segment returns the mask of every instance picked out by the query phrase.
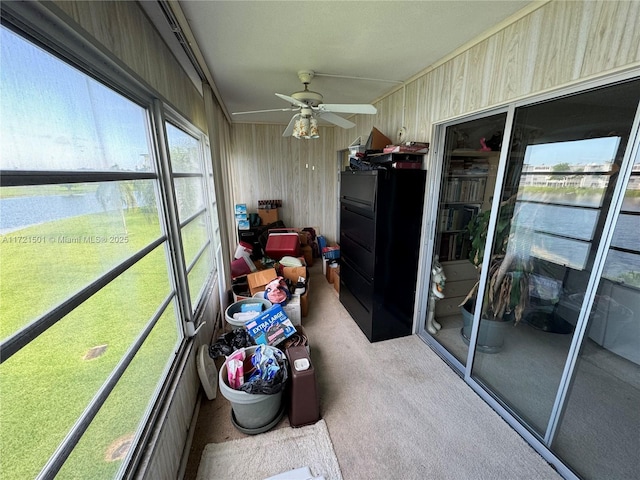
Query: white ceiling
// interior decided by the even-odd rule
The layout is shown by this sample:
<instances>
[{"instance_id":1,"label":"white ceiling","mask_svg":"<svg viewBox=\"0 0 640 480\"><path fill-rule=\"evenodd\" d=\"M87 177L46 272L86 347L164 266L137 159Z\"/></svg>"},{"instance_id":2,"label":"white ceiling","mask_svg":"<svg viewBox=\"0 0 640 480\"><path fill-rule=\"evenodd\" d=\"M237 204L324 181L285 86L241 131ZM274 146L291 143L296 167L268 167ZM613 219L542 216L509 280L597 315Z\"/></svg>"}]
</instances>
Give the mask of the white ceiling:
<instances>
[{"instance_id":1,"label":"white ceiling","mask_svg":"<svg viewBox=\"0 0 640 480\"><path fill-rule=\"evenodd\" d=\"M398 82L405 81L533 2L524 0L468 1L228 1L179 0L179 5L188 23L228 112L235 112L289 107L286 101L276 97L275 93L290 95L303 87L296 74L300 70L360 78L350 79L315 76L309 89L323 94L325 103L370 103L398 87L398 83L367 80L361 78L388 80ZM289 111L275 113L232 116L232 122L269 123L287 124L292 115Z\"/></svg>"}]
</instances>

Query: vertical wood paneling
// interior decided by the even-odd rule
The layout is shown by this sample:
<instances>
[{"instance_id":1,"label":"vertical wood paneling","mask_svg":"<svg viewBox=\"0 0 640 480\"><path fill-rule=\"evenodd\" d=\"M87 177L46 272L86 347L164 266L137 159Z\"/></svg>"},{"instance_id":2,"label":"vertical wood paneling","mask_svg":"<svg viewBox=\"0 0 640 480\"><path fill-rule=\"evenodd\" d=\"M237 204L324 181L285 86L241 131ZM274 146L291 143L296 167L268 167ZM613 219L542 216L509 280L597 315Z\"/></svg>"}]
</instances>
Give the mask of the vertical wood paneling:
<instances>
[{"instance_id":1,"label":"vertical wood paneling","mask_svg":"<svg viewBox=\"0 0 640 480\"><path fill-rule=\"evenodd\" d=\"M431 134L431 121L433 117L431 98L431 92L432 82L430 82L431 77L431 73L428 73L411 84L416 84L416 98L419 99L413 107L416 111L416 126L414 127L405 122L405 127L412 132L416 132L407 136L407 140L411 140L414 134L416 141L428 141ZM406 104L413 105L410 101Z\"/></svg>"},{"instance_id":2,"label":"vertical wood paneling","mask_svg":"<svg viewBox=\"0 0 640 480\"><path fill-rule=\"evenodd\" d=\"M332 190L335 182L331 172L335 157L334 128L320 126L320 139L302 140L282 136L285 125L263 125L235 124L232 128L232 152L229 171L232 195L230 204L246 203L249 211L256 211L258 199L281 199L283 203L279 218L288 226L294 227L321 226L325 223L325 196L335 206Z\"/></svg>"},{"instance_id":3,"label":"vertical wood paneling","mask_svg":"<svg viewBox=\"0 0 640 480\"><path fill-rule=\"evenodd\" d=\"M467 104L465 101L465 89L468 61L469 53L467 51L452 59L450 63L451 67L451 78L449 111L454 115L462 114Z\"/></svg>"},{"instance_id":4,"label":"vertical wood paneling","mask_svg":"<svg viewBox=\"0 0 640 480\"><path fill-rule=\"evenodd\" d=\"M566 10L559 4L555 3L550 5L540 13L543 14L542 24L552 21L557 27L548 31L545 38L538 42L537 52L533 52L535 56L535 63L538 67L533 85L533 89L540 90L552 87L564 79L571 79L574 63L580 61L580 58L575 56L577 52L576 46L578 37L575 26L580 24L580 11L576 9Z\"/></svg>"},{"instance_id":5,"label":"vertical wood paneling","mask_svg":"<svg viewBox=\"0 0 640 480\"><path fill-rule=\"evenodd\" d=\"M55 1L55 5L68 15L93 37L102 46L160 94L187 118L202 130L207 130L202 97L137 3L132 1Z\"/></svg>"},{"instance_id":6,"label":"vertical wood paneling","mask_svg":"<svg viewBox=\"0 0 640 480\"><path fill-rule=\"evenodd\" d=\"M595 13L589 26L593 34L588 37L585 59L582 74L587 75L597 73L601 68L606 69L624 65L633 61L638 61L638 46L640 42L640 23L638 19L638 7L637 2L607 2L595 5Z\"/></svg>"}]
</instances>

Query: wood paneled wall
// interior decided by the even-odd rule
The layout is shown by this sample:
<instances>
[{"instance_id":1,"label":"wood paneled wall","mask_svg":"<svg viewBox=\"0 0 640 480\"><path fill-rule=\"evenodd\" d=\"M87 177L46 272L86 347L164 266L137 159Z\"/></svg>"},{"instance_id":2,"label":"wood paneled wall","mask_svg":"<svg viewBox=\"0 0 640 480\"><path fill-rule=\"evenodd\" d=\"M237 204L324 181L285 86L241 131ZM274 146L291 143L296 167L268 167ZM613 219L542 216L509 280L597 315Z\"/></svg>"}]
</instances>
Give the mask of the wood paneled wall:
<instances>
[{"instance_id":1,"label":"wood paneled wall","mask_svg":"<svg viewBox=\"0 0 640 480\"><path fill-rule=\"evenodd\" d=\"M357 127L347 130L333 127L333 145L324 144L330 137L323 132L320 146L316 142L280 138L284 126L233 125L234 153L231 182L234 186L231 203L247 203L250 207L260 196L284 198L283 214L285 222L297 225L318 223L321 233L335 242L337 197L336 184L336 151L346 148L358 135L366 139L374 126L394 141L401 126L407 128L407 140L431 141L432 125L444 120L491 108L511 101L624 69L640 66L640 2L615 1L551 1L440 64L427 68L404 86L406 98L403 121L403 92L401 88L376 103L378 114L352 117ZM300 180L293 178L313 155L322 155L314 160L325 167L312 177L314 183L322 188L306 195L302 188L310 181L310 175L302 171ZM285 183L277 173L272 184L266 172L272 169L286 173L290 180ZM295 207L291 201L300 201Z\"/></svg>"},{"instance_id":2,"label":"wood paneled wall","mask_svg":"<svg viewBox=\"0 0 640 480\"><path fill-rule=\"evenodd\" d=\"M280 210L280 219L289 227L323 227L331 223L335 224L338 168L334 136L335 129L328 127L320 127L320 139L311 140L300 140L292 137L282 138L284 125L235 124L232 128L232 154L229 167L233 203L246 203L249 211L257 212L258 200L265 199L281 199L284 205Z\"/></svg>"},{"instance_id":3,"label":"wood paneled wall","mask_svg":"<svg viewBox=\"0 0 640 480\"><path fill-rule=\"evenodd\" d=\"M54 1L55 5L90 34L100 46L110 52L145 83L158 92L160 96L200 129L206 132L207 126L202 95L198 91L166 45L164 41L136 1L82 1Z\"/></svg>"}]
</instances>

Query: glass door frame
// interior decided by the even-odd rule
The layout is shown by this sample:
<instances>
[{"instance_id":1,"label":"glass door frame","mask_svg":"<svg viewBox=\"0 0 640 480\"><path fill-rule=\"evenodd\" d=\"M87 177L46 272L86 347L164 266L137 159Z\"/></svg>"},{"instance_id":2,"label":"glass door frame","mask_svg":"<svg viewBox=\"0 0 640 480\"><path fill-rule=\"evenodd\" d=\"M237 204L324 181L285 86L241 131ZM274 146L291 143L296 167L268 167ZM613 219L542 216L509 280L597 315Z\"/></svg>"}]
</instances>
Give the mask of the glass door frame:
<instances>
[{"instance_id":1,"label":"glass door frame","mask_svg":"<svg viewBox=\"0 0 640 480\"><path fill-rule=\"evenodd\" d=\"M473 324L466 365L460 362L427 332L425 322L429 306L429 292L439 206L446 131L449 126L501 113L507 112L492 204L492 213L489 224L478 294L477 305L482 305L486 288L487 275L493 243L504 177L506 173L510 142L516 109L584 92L593 89L640 77L640 69L636 67L630 70L582 82L466 116L458 117L433 125L432 136L435 140L429 159L426 188L432 195L425 195L423 222L414 314L414 330L420 338L460 375L469 386L513 428L548 462L565 478L577 479L576 474L549 450L562 417L575 371L576 364L607 256L635 159L640 153L640 104L637 108L628 143L605 222L603 236L599 244L573 337L544 438L534 434L481 383L472 377L473 365L481 313L479 308L475 309Z\"/></svg>"},{"instance_id":2,"label":"glass door frame","mask_svg":"<svg viewBox=\"0 0 640 480\"><path fill-rule=\"evenodd\" d=\"M436 140L435 146L431 151L427 171L426 190L431 195L425 195L425 199L423 212L422 241L420 253L414 323L417 327L417 333L442 359L453 367L456 372L466 379L469 374L465 366L431 335L427 332L424 320L429 309L429 288L431 280L431 267L433 260L442 183L441 179L444 163L444 154L447 128L461 123L501 114L506 114L503 138L510 138L514 107L512 106L499 107L439 124L435 124L433 136ZM475 351L480 309L476 309L472 333L466 362L469 366ZM506 149L501 150L495 186L496 190L501 185L506 167ZM494 190L492 209L495 210L497 197ZM483 280L481 279L479 293L484 293ZM495 220L492 216L490 228L495 228ZM482 295L477 299L482 302ZM491 247L488 241L487 248ZM483 271L487 270L483 265Z\"/></svg>"}]
</instances>

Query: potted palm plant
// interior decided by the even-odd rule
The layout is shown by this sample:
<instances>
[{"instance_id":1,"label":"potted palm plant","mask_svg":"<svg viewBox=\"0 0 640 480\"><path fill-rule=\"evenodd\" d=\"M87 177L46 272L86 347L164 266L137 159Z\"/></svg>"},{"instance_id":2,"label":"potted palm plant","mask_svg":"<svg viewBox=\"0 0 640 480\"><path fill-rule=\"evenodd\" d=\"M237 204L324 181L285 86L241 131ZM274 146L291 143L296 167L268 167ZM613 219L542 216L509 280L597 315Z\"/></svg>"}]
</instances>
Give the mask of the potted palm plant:
<instances>
[{"instance_id":1,"label":"potted palm plant","mask_svg":"<svg viewBox=\"0 0 640 480\"><path fill-rule=\"evenodd\" d=\"M480 329L477 341L477 349L490 353L499 351L503 343L505 327L512 323L516 324L520 321L527 306L529 295L529 274L531 270L527 255L519 251L518 243L511 228L515 202L515 196L501 203L496 227L495 240L489 268L487 283L488 287L482 307ZM487 240L488 227L491 211L487 210L474 217L467 226L470 243L469 259L478 270L478 280L460 305L462 310L464 325L462 331L463 338L468 342L470 338L482 264Z\"/></svg>"}]
</instances>

